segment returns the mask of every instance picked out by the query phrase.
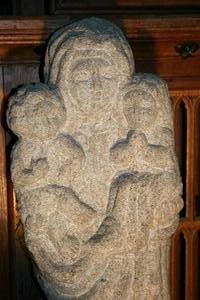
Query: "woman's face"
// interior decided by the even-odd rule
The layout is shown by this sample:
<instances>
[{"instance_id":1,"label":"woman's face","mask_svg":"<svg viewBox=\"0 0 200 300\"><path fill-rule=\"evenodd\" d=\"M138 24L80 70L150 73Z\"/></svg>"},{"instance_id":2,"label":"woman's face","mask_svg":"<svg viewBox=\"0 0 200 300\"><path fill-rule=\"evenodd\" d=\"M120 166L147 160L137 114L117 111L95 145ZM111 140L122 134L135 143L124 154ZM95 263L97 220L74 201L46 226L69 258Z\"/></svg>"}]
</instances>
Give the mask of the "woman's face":
<instances>
[{"instance_id":1,"label":"woman's face","mask_svg":"<svg viewBox=\"0 0 200 300\"><path fill-rule=\"evenodd\" d=\"M115 97L118 86L118 76L116 68L111 62L107 60L100 57L94 57L92 58L82 58L78 60L73 64L72 69L70 83L70 92L75 101L79 103L82 108L86 108L93 107L91 108L99 107L103 106L104 107Z\"/></svg>"},{"instance_id":2,"label":"woman's face","mask_svg":"<svg viewBox=\"0 0 200 300\"><path fill-rule=\"evenodd\" d=\"M157 112L158 110L156 106L156 102L155 100L150 93L142 92L139 90L134 90L132 91L131 91L125 95L123 104L124 106L124 113L128 123L131 129L137 129L139 130L146 129L154 125L157 116Z\"/></svg>"}]
</instances>

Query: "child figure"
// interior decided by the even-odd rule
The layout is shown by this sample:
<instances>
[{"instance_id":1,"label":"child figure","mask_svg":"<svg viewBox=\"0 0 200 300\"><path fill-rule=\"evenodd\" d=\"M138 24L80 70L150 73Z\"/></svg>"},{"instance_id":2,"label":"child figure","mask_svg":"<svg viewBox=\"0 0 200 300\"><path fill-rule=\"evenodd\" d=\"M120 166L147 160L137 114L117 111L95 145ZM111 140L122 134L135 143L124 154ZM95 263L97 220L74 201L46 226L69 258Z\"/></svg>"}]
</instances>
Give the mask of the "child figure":
<instances>
[{"instance_id":1,"label":"child figure","mask_svg":"<svg viewBox=\"0 0 200 300\"><path fill-rule=\"evenodd\" d=\"M160 79L152 75L139 74L133 77L133 84L124 98L123 107L124 113L130 130L128 133L126 141L116 143L111 150L111 159L119 170L131 173L135 172L153 174L155 175L162 174L161 178L167 177L170 182L170 186L174 180L175 194L180 195L182 188L181 182L179 176L178 166L174 150L173 131L173 126L171 118L171 111L166 84ZM178 200L180 209L183 203ZM157 210L159 214L159 209Z\"/></svg>"},{"instance_id":2,"label":"child figure","mask_svg":"<svg viewBox=\"0 0 200 300\"><path fill-rule=\"evenodd\" d=\"M166 118L170 113L170 108L169 101L167 97L165 83L153 76L138 75L134 77L133 84L124 97L123 105L124 114L130 129L127 136L127 140L115 144L111 150L111 159L122 169L128 169L132 171L145 172L156 174L162 172L178 172L177 162L174 153L174 147L172 123L171 120Z\"/></svg>"},{"instance_id":3,"label":"child figure","mask_svg":"<svg viewBox=\"0 0 200 300\"><path fill-rule=\"evenodd\" d=\"M11 169L12 177L16 190L37 187L37 183L38 181L45 183L47 174L49 169L48 150L48 144L52 143L59 131L59 129L65 121L65 109L60 99L58 93L55 89L51 89L47 86L43 84L39 84L36 88L35 84L20 88L16 94L10 99L7 117L9 126L18 137L19 139L15 145L12 152L12 162Z\"/></svg>"},{"instance_id":4,"label":"child figure","mask_svg":"<svg viewBox=\"0 0 200 300\"><path fill-rule=\"evenodd\" d=\"M24 226L25 236L29 249L32 250L32 245L31 238L36 244L45 237L51 239L51 243L42 245L41 246L51 247L53 252L62 260L65 255L68 255L68 260L74 259L79 255L76 234L81 239L90 234L90 230L95 231L93 224L96 216L94 210L82 202L74 192L74 187L73 183L84 162L85 157L82 148L71 136L61 133L66 120L66 110L59 95L57 90L50 88L43 84L38 84L37 87L30 85L19 89L17 93L11 98L7 114L9 126L19 138L12 151L12 166L11 164L12 178L17 193L18 207L20 216ZM54 229L59 227L61 218L65 219L65 224L70 233L68 238L66 228L60 229L60 249L54 240L53 229L51 233L45 224L51 224ZM69 250L74 247L74 251Z\"/></svg>"},{"instance_id":5,"label":"child figure","mask_svg":"<svg viewBox=\"0 0 200 300\"><path fill-rule=\"evenodd\" d=\"M169 100L166 87L164 82L154 76L136 75L133 80L133 84L124 98L124 114L130 129L127 136L127 140L115 144L111 150L111 159L119 172L132 175L130 182L130 188L129 201L134 204L132 212L139 207L140 217L136 217L138 224L134 227L138 229L138 241L143 235L143 248L138 249L138 262L145 261L148 269L142 270L136 265L136 276L142 279L142 274L146 274L144 282L148 283L148 287L152 293L151 296L144 286L141 290L142 281L135 284L136 299L157 299L163 287L160 284L160 279L155 276L159 273L159 268L167 269L169 253L170 237L177 226L178 220L177 216L183 205L181 197L182 187L178 169L177 162L174 150L173 133ZM163 272L163 286L166 286L168 281L168 274ZM129 226L133 228L135 218L127 221ZM163 256L165 259L160 266ZM123 201L127 201L126 196ZM167 300L170 295L166 295Z\"/></svg>"}]
</instances>

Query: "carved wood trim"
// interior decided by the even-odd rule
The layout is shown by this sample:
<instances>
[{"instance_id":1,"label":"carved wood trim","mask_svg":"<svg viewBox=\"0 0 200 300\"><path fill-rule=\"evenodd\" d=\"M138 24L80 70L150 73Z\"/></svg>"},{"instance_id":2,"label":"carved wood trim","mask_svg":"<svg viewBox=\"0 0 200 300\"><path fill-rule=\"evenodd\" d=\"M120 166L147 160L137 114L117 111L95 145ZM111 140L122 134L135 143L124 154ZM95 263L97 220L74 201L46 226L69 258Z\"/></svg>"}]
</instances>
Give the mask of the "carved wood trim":
<instances>
[{"instance_id":1,"label":"carved wood trim","mask_svg":"<svg viewBox=\"0 0 200 300\"><path fill-rule=\"evenodd\" d=\"M182 100L185 104L187 115L187 131L184 133L187 134L187 140L186 145L187 149L186 186L186 212L185 217L182 218L178 228L173 237L171 251L171 284L172 292L171 290L172 300L180 299L178 278L180 278L179 270L177 270L177 261L180 261L179 242L180 235L183 231L185 240L185 262L181 262L184 264L185 280L185 300L197 299L197 289L199 284L196 280L199 270L196 269L196 260L200 260L200 255L196 253L197 249L198 237L200 230L200 222L198 217L197 219L196 202L196 194L195 187L199 184L196 169L199 165L199 158L197 154L197 147L199 144L199 130L196 123L199 122L199 117L196 116L198 106L200 105L200 91L198 90L188 91L178 90L170 92L172 99L175 115L176 117L176 112ZM178 138L176 137L177 154L180 155L180 151L184 151L180 147ZM175 117L175 133L177 130L179 125Z\"/></svg>"},{"instance_id":2,"label":"carved wood trim","mask_svg":"<svg viewBox=\"0 0 200 300\"><path fill-rule=\"evenodd\" d=\"M123 16L119 17L113 16L109 17L103 16L106 18L118 24L125 32L128 39L135 38L143 39L152 38L159 38L159 40L166 40L174 38L176 40L182 38L190 38L199 37L200 23L200 18L189 15L180 16L176 15L168 17L167 16L155 17L141 15L140 18ZM52 17L18 17L0 18L0 44L27 44L44 42L47 37L60 26L67 24L74 17L67 15L66 16ZM166 35L160 35L164 33Z\"/></svg>"},{"instance_id":3,"label":"carved wood trim","mask_svg":"<svg viewBox=\"0 0 200 300\"><path fill-rule=\"evenodd\" d=\"M190 221L186 219L182 219L174 235L172 240L171 253L171 294L172 300L176 300L180 299L178 293L179 283L178 281L179 271L177 268L177 261L179 261L179 255L178 251L180 234L183 232L184 234L186 247L185 252L186 250L185 257L185 285L180 288L185 288L185 300L191 300L195 299L196 290L195 292L196 284L195 279L197 274L196 273L196 267L195 269L196 259L195 255L197 240L197 236L200 230L200 221ZM199 252L198 255L199 257ZM199 269L198 272L199 274Z\"/></svg>"}]
</instances>

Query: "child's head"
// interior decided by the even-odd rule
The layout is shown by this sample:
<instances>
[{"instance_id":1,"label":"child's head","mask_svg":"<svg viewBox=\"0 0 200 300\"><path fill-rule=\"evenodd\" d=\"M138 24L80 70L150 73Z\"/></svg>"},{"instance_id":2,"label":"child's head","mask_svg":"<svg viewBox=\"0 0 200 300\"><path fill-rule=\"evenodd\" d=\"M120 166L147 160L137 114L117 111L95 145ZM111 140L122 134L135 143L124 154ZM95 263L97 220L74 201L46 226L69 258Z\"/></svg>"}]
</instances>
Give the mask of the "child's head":
<instances>
[{"instance_id":1,"label":"child's head","mask_svg":"<svg viewBox=\"0 0 200 300\"><path fill-rule=\"evenodd\" d=\"M133 89L126 94L124 98L123 103L124 108L123 108L126 119L130 128L130 129L135 130L143 130L142 131L153 125L156 119L157 115L157 111L156 102L155 100L150 93L146 92L139 89Z\"/></svg>"},{"instance_id":2,"label":"child's head","mask_svg":"<svg viewBox=\"0 0 200 300\"><path fill-rule=\"evenodd\" d=\"M11 97L9 104L7 115L9 126L17 136L24 138L37 139L50 138L56 134L58 130L65 120L65 109L59 96L56 90L51 89L47 86L43 84L37 84L37 86L33 85L28 85L24 87L19 89L15 95Z\"/></svg>"},{"instance_id":3,"label":"child's head","mask_svg":"<svg viewBox=\"0 0 200 300\"><path fill-rule=\"evenodd\" d=\"M136 130L140 130L144 132L149 131L154 128L160 128L164 127L172 129L173 124L172 123L170 102L169 97L167 93L167 88L165 82L159 78L153 75L142 74L138 74L133 77L133 83L129 86L123 99L123 111L130 129Z\"/></svg>"}]
</instances>

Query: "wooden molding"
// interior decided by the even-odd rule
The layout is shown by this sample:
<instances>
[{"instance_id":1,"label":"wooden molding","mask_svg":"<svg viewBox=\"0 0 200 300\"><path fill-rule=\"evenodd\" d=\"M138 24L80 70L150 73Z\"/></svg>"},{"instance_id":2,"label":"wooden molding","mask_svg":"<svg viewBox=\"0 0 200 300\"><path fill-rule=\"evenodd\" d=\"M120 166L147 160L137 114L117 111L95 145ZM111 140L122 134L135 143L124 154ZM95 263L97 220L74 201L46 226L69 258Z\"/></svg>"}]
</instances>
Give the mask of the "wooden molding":
<instances>
[{"instance_id":1,"label":"wooden molding","mask_svg":"<svg viewBox=\"0 0 200 300\"><path fill-rule=\"evenodd\" d=\"M124 32L132 47L136 63L136 72L141 72L154 73L161 76L167 80L171 89L181 88L188 89L199 89L200 67L200 48L187 59L183 59L175 50L176 46L184 42L194 41L200 45L200 17L196 17L186 16L182 17L173 15L175 16L162 17L142 16L138 17L122 16L120 18L113 16L107 19L117 24ZM70 16L60 17L14 18L0 18L0 64L27 63L35 63L39 64L41 59L41 53L44 53L44 44L50 34L60 27L74 20Z\"/></svg>"},{"instance_id":2,"label":"wooden molding","mask_svg":"<svg viewBox=\"0 0 200 300\"><path fill-rule=\"evenodd\" d=\"M196 9L200 7L200 2L197 0L170 0L166 1L160 0L117 0L113 2L112 0L105 0L97 1L89 0L85 1L77 0L76 1L64 0L56 1L58 0L49 0L50 10L50 14L62 15L65 14L79 14L90 13L96 15L100 13L107 14L125 14L123 13L132 14L136 14L140 11L141 12L151 13L153 11L158 13L162 10L165 11L166 9L170 10L174 9L185 11L192 8L197 8Z\"/></svg>"},{"instance_id":3,"label":"wooden molding","mask_svg":"<svg viewBox=\"0 0 200 300\"><path fill-rule=\"evenodd\" d=\"M181 38L200 38L200 17L193 17L189 15L179 16L178 15L157 17L141 15L139 18L122 16L121 17L113 16L108 17L104 15L99 17L103 17L115 23L123 29L128 39L145 39L158 38L161 40L176 39L178 35ZM56 30L58 28L72 21L74 17L67 15L66 16L48 17L25 17L27 18L18 17L0 18L0 44L27 44L38 44L45 41L49 34Z\"/></svg>"}]
</instances>

